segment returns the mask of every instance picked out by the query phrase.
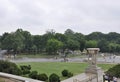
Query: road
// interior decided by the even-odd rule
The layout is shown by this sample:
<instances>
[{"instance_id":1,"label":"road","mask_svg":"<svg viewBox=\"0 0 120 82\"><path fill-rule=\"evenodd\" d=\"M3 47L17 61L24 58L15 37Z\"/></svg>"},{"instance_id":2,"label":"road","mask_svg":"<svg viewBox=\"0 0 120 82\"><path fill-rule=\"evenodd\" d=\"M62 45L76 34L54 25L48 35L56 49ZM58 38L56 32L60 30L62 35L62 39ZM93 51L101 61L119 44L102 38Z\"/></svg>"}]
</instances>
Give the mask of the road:
<instances>
[{"instance_id":1,"label":"road","mask_svg":"<svg viewBox=\"0 0 120 82\"><path fill-rule=\"evenodd\" d=\"M15 59L10 59L11 62L16 62L14 63L19 62L62 62L65 60L62 58L56 58L58 59L52 58L31 58L23 57L25 58ZM114 58L105 57L105 59L101 57L97 58L98 63L120 63L120 56L117 56ZM88 59L86 58L67 58L68 60L68 62L83 62Z\"/></svg>"}]
</instances>

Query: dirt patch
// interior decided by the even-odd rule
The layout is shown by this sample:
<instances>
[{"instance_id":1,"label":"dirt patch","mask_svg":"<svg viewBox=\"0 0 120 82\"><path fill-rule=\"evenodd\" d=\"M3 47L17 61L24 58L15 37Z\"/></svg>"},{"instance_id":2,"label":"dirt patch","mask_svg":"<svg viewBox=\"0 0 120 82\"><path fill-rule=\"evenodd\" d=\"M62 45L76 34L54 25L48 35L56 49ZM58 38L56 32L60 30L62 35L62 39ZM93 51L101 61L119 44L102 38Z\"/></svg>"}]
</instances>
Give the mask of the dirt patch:
<instances>
[{"instance_id":1,"label":"dirt patch","mask_svg":"<svg viewBox=\"0 0 120 82\"><path fill-rule=\"evenodd\" d=\"M8 78L0 77L0 82L22 82L24 81L19 81L14 79Z\"/></svg>"}]
</instances>

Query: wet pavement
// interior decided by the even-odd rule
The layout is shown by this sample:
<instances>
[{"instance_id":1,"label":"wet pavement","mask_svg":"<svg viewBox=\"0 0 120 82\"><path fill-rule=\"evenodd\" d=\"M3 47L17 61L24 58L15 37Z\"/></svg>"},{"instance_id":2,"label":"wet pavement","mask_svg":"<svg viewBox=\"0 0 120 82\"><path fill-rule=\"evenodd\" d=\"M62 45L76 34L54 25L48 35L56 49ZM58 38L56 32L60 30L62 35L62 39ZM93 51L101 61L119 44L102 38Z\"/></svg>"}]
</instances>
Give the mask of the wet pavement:
<instances>
[{"instance_id":1,"label":"wet pavement","mask_svg":"<svg viewBox=\"0 0 120 82\"><path fill-rule=\"evenodd\" d=\"M15 62L17 63L18 62L64 62L64 59L62 58L56 58L58 59L52 58L30 58L24 57L26 58L15 59L11 59L8 61ZM97 58L98 63L120 63L120 56L116 56L115 58L105 57L106 58L101 57ZM68 61L66 62L83 62L87 61L88 58L67 58ZM5 59L4 58L4 60L5 60Z\"/></svg>"}]
</instances>

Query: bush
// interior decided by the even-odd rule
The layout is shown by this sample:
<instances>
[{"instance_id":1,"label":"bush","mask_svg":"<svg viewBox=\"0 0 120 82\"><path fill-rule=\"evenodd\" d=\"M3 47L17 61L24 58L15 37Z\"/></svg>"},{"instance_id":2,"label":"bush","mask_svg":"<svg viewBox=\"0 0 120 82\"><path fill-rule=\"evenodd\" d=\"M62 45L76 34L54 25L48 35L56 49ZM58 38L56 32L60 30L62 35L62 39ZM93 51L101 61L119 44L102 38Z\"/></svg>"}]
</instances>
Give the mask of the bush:
<instances>
[{"instance_id":1,"label":"bush","mask_svg":"<svg viewBox=\"0 0 120 82\"><path fill-rule=\"evenodd\" d=\"M44 74L39 74L37 78L39 80L43 81L47 81L48 80L48 76L47 75L43 73Z\"/></svg>"},{"instance_id":2,"label":"bush","mask_svg":"<svg viewBox=\"0 0 120 82\"><path fill-rule=\"evenodd\" d=\"M57 75L53 73L53 75L52 73L49 77L49 82L60 82L60 77Z\"/></svg>"},{"instance_id":3,"label":"bush","mask_svg":"<svg viewBox=\"0 0 120 82\"><path fill-rule=\"evenodd\" d=\"M68 75L68 77L72 77L73 75L73 73L69 72Z\"/></svg>"},{"instance_id":4,"label":"bush","mask_svg":"<svg viewBox=\"0 0 120 82\"><path fill-rule=\"evenodd\" d=\"M21 75L23 73L21 71L15 63L10 62L2 60L0 60L0 72L3 72L17 75Z\"/></svg>"},{"instance_id":5,"label":"bush","mask_svg":"<svg viewBox=\"0 0 120 82\"><path fill-rule=\"evenodd\" d=\"M29 77L33 79L37 79L38 75L38 72L36 71L32 71L29 75Z\"/></svg>"},{"instance_id":6,"label":"bush","mask_svg":"<svg viewBox=\"0 0 120 82\"><path fill-rule=\"evenodd\" d=\"M30 72L30 70L22 70L22 73L23 75L31 73Z\"/></svg>"},{"instance_id":7,"label":"bush","mask_svg":"<svg viewBox=\"0 0 120 82\"><path fill-rule=\"evenodd\" d=\"M106 74L107 74L111 76L120 77L120 64L116 65L108 70L107 72L106 70Z\"/></svg>"},{"instance_id":8,"label":"bush","mask_svg":"<svg viewBox=\"0 0 120 82\"><path fill-rule=\"evenodd\" d=\"M68 70L63 70L62 73L63 78L64 77L68 76Z\"/></svg>"},{"instance_id":9,"label":"bush","mask_svg":"<svg viewBox=\"0 0 120 82\"><path fill-rule=\"evenodd\" d=\"M31 65L25 66L27 65L22 65L20 66L21 70L27 70L25 69L30 70L31 70Z\"/></svg>"},{"instance_id":10,"label":"bush","mask_svg":"<svg viewBox=\"0 0 120 82\"><path fill-rule=\"evenodd\" d=\"M31 67L30 65L26 66L27 65L24 65L20 66L20 67L22 71L23 75L28 74L30 73Z\"/></svg>"}]
</instances>

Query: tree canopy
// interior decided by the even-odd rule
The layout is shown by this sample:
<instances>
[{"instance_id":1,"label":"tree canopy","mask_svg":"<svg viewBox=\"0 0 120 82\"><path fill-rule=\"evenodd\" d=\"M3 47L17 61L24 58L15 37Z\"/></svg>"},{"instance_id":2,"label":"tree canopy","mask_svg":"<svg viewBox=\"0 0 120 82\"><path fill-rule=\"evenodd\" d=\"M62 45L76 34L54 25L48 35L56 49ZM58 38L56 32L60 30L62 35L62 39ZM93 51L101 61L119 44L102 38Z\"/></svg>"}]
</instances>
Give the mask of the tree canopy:
<instances>
[{"instance_id":1,"label":"tree canopy","mask_svg":"<svg viewBox=\"0 0 120 82\"><path fill-rule=\"evenodd\" d=\"M103 52L120 53L120 34L115 32L111 32L107 34L106 34L99 32L93 32L87 35L81 34L83 33L74 32L73 30L69 29L68 29L63 33L65 34L60 33L56 33L53 29L51 30L46 31L46 33L42 35L33 35L29 32L22 29L18 29L14 32L8 33L6 32L2 35L0 37L0 47L1 49L5 49L9 51L12 50L17 53L30 53L37 52L35 53L48 52L50 54L56 54L57 52L57 51L61 50L65 51L67 49L74 51L74 50L78 50L82 51L87 48L94 47L99 47L102 53Z\"/></svg>"}]
</instances>

